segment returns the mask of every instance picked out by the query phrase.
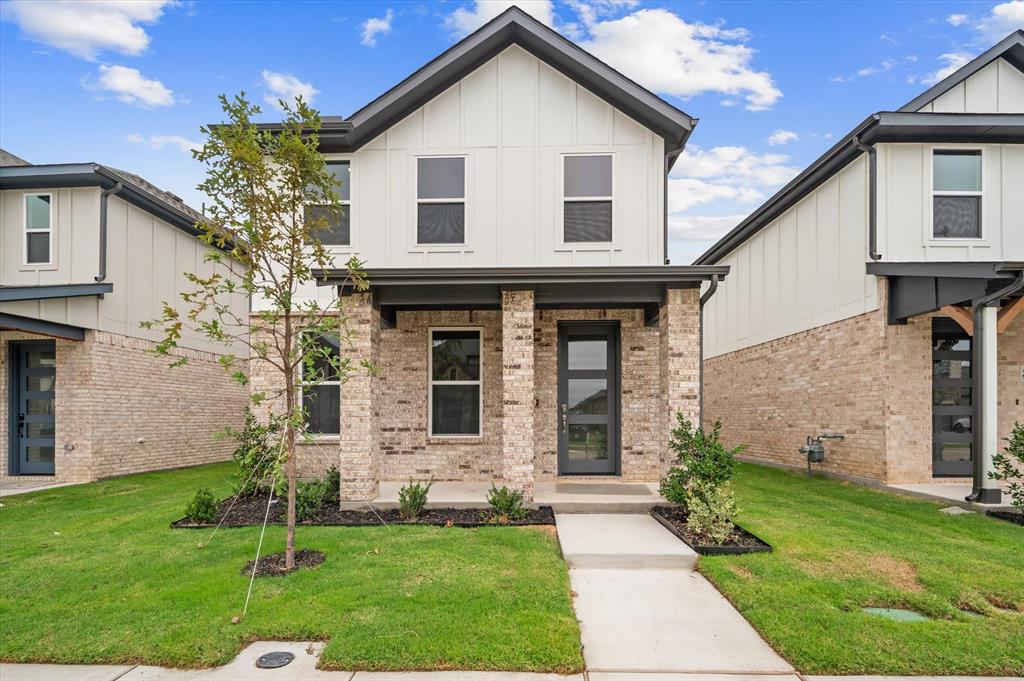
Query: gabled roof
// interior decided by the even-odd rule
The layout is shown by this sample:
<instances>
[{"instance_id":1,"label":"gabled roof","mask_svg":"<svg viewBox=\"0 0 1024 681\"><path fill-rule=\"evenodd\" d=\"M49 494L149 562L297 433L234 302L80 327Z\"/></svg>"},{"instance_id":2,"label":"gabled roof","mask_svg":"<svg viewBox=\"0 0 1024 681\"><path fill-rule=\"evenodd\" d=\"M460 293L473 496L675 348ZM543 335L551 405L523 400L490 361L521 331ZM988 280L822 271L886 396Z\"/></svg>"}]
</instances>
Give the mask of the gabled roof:
<instances>
[{"instance_id":1,"label":"gabled roof","mask_svg":"<svg viewBox=\"0 0 1024 681\"><path fill-rule=\"evenodd\" d=\"M899 112L915 112L964 81L1000 57L1024 73L1024 29L1018 29L1004 38L998 43L898 109Z\"/></svg>"},{"instance_id":2,"label":"gabled roof","mask_svg":"<svg viewBox=\"0 0 1024 681\"><path fill-rule=\"evenodd\" d=\"M32 165L28 162L3 149L0 149L0 167L13 166L23 166Z\"/></svg>"},{"instance_id":3,"label":"gabled roof","mask_svg":"<svg viewBox=\"0 0 1024 681\"><path fill-rule=\"evenodd\" d=\"M681 149L698 121L610 67L514 5L444 52L345 120L325 121L319 135L322 151L353 151L359 148L511 45L518 45L664 138L667 150ZM281 126L273 124L261 127L272 129Z\"/></svg>"}]
</instances>

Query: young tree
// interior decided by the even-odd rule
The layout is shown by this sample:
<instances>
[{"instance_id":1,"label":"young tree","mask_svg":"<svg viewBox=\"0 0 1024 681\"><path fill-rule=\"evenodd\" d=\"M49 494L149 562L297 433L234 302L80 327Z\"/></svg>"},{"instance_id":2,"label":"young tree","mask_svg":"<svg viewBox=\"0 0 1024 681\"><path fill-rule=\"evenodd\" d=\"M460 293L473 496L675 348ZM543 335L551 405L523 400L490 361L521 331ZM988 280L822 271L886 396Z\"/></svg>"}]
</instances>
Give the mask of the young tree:
<instances>
[{"instance_id":1,"label":"young tree","mask_svg":"<svg viewBox=\"0 0 1024 681\"><path fill-rule=\"evenodd\" d=\"M365 362L358 366L343 355L351 333L339 298L325 306L310 298L299 298L300 289L315 284L314 270L333 267L333 259L319 237L344 211L334 190L336 181L318 150L319 113L298 97L293 105L281 101L285 114L283 130L263 130L251 120L261 111L241 93L233 98L219 97L227 122L202 128L206 143L192 155L206 167L206 179L197 187L212 200L204 211L200 240L211 247L207 260L213 273L184 273L194 288L182 294L183 311L164 301L162 317L145 325L162 328L164 336L156 351L168 355L187 330L220 344L248 347L249 358L239 358L228 350L218 358L235 382L249 383L243 361L261 362L270 367L279 387L267 392L251 392L250 400L281 435L276 449L287 478L287 524L286 567L293 568L297 472L295 449L297 437L307 437L299 385L313 386L335 373L342 383L352 372L374 370ZM368 285L362 262L353 256L346 264L348 274L344 285L362 292ZM232 309L230 298L247 293L253 301L253 315ZM339 337L338 352L317 340L324 335ZM171 364L184 364L184 357Z\"/></svg>"}]
</instances>

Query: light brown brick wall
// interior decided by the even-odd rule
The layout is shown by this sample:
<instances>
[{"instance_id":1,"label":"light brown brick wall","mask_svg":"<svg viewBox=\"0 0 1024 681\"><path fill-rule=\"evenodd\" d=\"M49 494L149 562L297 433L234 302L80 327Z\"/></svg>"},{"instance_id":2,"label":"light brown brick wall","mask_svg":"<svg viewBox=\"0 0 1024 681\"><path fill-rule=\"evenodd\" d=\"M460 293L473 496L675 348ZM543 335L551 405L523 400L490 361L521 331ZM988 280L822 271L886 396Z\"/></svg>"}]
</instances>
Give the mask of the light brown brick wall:
<instances>
[{"instance_id":1,"label":"light brown brick wall","mask_svg":"<svg viewBox=\"0 0 1024 681\"><path fill-rule=\"evenodd\" d=\"M1007 437L1011 431L1015 422L1024 423L1024 313L1021 313L998 338L999 374L998 413L1000 438ZM1000 446L1006 446L1001 440Z\"/></svg>"},{"instance_id":2,"label":"light brown brick wall","mask_svg":"<svg viewBox=\"0 0 1024 681\"><path fill-rule=\"evenodd\" d=\"M508 486L522 492L527 500L532 500L534 485L534 415L535 403L534 338L534 292L526 290L502 291L502 461L503 479Z\"/></svg>"},{"instance_id":3,"label":"light brown brick wall","mask_svg":"<svg viewBox=\"0 0 1024 681\"><path fill-rule=\"evenodd\" d=\"M152 354L153 342L106 332L87 331L84 342L57 340L56 425L56 479L72 481L90 480L137 472L194 465L228 459L233 448L230 441L213 437L226 426L241 426L248 389L231 381L212 353L176 348L173 356L187 358L186 365L170 368L171 359ZM8 395L8 341L42 336L5 332L0 334L3 350L0 368L0 394ZM7 473L8 428L6 402L0 422L0 456L3 474Z\"/></svg>"}]
</instances>

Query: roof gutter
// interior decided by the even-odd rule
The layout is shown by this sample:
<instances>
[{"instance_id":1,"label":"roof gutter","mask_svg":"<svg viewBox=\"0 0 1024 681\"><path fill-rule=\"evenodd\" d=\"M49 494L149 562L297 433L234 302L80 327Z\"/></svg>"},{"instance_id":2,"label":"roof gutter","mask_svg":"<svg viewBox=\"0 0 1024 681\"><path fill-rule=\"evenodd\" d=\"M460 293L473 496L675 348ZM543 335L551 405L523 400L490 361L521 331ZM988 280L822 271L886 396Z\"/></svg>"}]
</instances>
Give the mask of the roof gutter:
<instances>
[{"instance_id":1,"label":"roof gutter","mask_svg":"<svg viewBox=\"0 0 1024 681\"><path fill-rule=\"evenodd\" d=\"M872 145L863 144L858 136L854 136L851 141L852 145L868 155L869 163L869 221L868 225L869 247L869 256L871 260L876 261L880 260L882 256L878 253L877 246L877 149Z\"/></svg>"},{"instance_id":2,"label":"roof gutter","mask_svg":"<svg viewBox=\"0 0 1024 681\"><path fill-rule=\"evenodd\" d=\"M99 273L94 279L97 283L106 281L107 271L107 246L108 230L107 226L108 218L108 200L110 196L118 194L123 188L122 182L117 182L113 187L107 188L101 192L100 203L99 232Z\"/></svg>"},{"instance_id":3,"label":"roof gutter","mask_svg":"<svg viewBox=\"0 0 1024 681\"><path fill-rule=\"evenodd\" d=\"M704 306L717 291L719 280L719 274L711 274L709 289L699 298L699 379L698 412L698 428L703 430L704 422Z\"/></svg>"}]
</instances>

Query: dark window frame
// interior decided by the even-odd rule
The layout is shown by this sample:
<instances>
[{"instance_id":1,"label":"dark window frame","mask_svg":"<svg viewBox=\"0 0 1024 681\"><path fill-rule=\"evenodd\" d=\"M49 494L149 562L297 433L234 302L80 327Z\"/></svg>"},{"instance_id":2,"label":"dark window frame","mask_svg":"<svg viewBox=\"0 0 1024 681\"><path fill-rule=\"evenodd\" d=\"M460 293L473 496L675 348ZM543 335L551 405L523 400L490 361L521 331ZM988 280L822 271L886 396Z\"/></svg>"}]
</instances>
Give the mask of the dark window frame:
<instances>
[{"instance_id":1,"label":"dark window frame","mask_svg":"<svg viewBox=\"0 0 1024 681\"><path fill-rule=\"evenodd\" d=\"M964 240L972 242L982 241L985 237L983 221L983 206L985 181L984 162L984 150L976 147L940 147L931 149L931 169L930 204L931 218L930 239L942 242ZM977 198L977 235L967 236L945 236L937 233L936 216L936 199L945 197L950 198ZM941 156L969 156L978 158L980 178L980 190L937 190L935 174L936 159Z\"/></svg>"},{"instance_id":2,"label":"dark window frame","mask_svg":"<svg viewBox=\"0 0 1024 681\"><path fill-rule=\"evenodd\" d=\"M585 248L592 245L603 246L613 245L615 241L615 200L616 158L614 153L602 152L592 153L561 153L561 246L568 248ZM607 195L567 195L567 173L570 159L584 157L607 157L609 161L609 171L611 175L609 182L611 193ZM566 206L569 203L607 204L609 213L608 240L568 239L566 232Z\"/></svg>"},{"instance_id":3,"label":"dark window frame","mask_svg":"<svg viewBox=\"0 0 1024 681\"><path fill-rule=\"evenodd\" d=\"M469 209L469 177L470 171L468 155L464 154L431 154L414 156L414 168L413 187L415 200L413 214L414 242L417 247L446 248L462 248L469 245ZM461 197L432 197L428 198L420 196L420 162L438 159L458 159L462 161L462 188ZM421 241L420 226L420 206L431 206L444 205L462 205L462 241Z\"/></svg>"},{"instance_id":4,"label":"dark window frame","mask_svg":"<svg viewBox=\"0 0 1024 681\"><path fill-rule=\"evenodd\" d=\"M428 354L427 369L428 388L427 393L427 419L428 437L446 439L478 439L484 437L484 424L483 405L484 401L483 384L485 367L484 362L484 350L483 331L482 327L446 327L432 327L428 328L427 349ZM478 345L480 354L478 368L478 376L476 380L434 380L434 334L446 332L475 332L478 337ZM434 411L434 388L439 385L475 385L479 388L477 392L478 404L478 433L438 433L434 431L433 417Z\"/></svg>"},{"instance_id":5,"label":"dark window frame","mask_svg":"<svg viewBox=\"0 0 1024 681\"><path fill-rule=\"evenodd\" d=\"M321 431L309 430L309 423L306 424L306 432L316 437L336 438L340 436L341 426L340 422L341 378L339 375L334 379L321 381L315 384L307 383L305 379L305 365L304 363L300 365L301 372L299 380L299 401L305 412L306 406L307 388L328 386L337 386L338 394L339 411L337 415L338 423L336 432ZM314 333L311 331L302 331L301 334L309 334ZM340 358L340 347L339 349L339 360Z\"/></svg>"},{"instance_id":6,"label":"dark window frame","mask_svg":"<svg viewBox=\"0 0 1024 681\"><path fill-rule=\"evenodd\" d=\"M348 190L349 198L345 199L339 194L338 203L343 206L343 214L348 223L348 240L344 243L327 241L318 235L323 246L327 248L342 248L349 249L353 248L353 242L352 197L354 166L352 159L348 158L342 159L334 159L328 158L324 160L326 166L337 165L344 165L348 166ZM322 204L312 204L307 204L306 209L310 209L322 207Z\"/></svg>"},{"instance_id":7,"label":"dark window frame","mask_svg":"<svg viewBox=\"0 0 1024 681\"><path fill-rule=\"evenodd\" d=\"M45 268L54 266L54 194L50 192L25 192L22 197L22 245L23 251L22 266L33 268ZM47 227L43 229L29 228L29 210L28 205L30 197L47 197L48 213ZM46 234L48 238L47 260L43 261L31 261L30 256L31 250L29 244L31 235L39 235Z\"/></svg>"}]
</instances>

